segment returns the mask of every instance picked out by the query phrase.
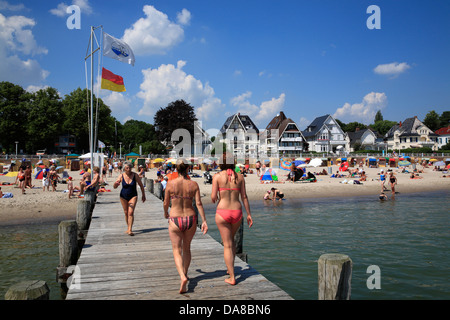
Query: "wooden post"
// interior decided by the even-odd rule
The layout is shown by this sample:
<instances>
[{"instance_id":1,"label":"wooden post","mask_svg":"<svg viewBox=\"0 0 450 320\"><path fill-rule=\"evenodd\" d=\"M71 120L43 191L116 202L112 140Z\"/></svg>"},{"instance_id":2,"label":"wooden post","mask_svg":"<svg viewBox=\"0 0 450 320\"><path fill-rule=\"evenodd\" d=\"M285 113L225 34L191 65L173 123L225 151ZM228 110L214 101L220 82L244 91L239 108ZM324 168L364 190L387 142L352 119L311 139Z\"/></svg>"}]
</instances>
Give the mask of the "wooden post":
<instances>
[{"instance_id":1,"label":"wooden post","mask_svg":"<svg viewBox=\"0 0 450 320\"><path fill-rule=\"evenodd\" d=\"M154 192L154 180L152 179L147 179L147 190L151 193L153 194Z\"/></svg>"},{"instance_id":2,"label":"wooden post","mask_svg":"<svg viewBox=\"0 0 450 320\"><path fill-rule=\"evenodd\" d=\"M91 207L90 212L92 212L93 211L96 200L96 190L87 189L84 194L84 199L90 201Z\"/></svg>"},{"instance_id":3,"label":"wooden post","mask_svg":"<svg viewBox=\"0 0 450 320\"><path fill-rule=\"evenodd\" d=\"M247 262L247 254L243 252L243 248L244 228L244 219L242 219L241 224L239 228L236 233L234 238L236 246L236 256L237 256L242 260L245 262Z\"/></svg>"},{"instance_id":4,"label":"wooden post","mask_svg":"<svg viewBox=\"0 0 450 320\"><path fill-rule=\"evenodd\" d=\"M60 223L58 227L59 233L59 267L67 267L75 264L78 258L77 237L77 222L74 220L67 220Z\"/></svg>"},{"instance_id":5,"label":"wooden post","mask_svg":"<svg viewBox=\"0 0 450 320\"><path fill-rule=\"evenodd\" d=\"M5 300L49 300L50 289L45 281L35 280L29 281L24 281L14 285L8 289L5 295Z\"/></svg>"},{"instance_id":6,"label":"wooden post","mask_svg":"<svg viewBox=\"0 0 450 320\"><path fill-rule=\"evenodd\" d=\"M77 212L77 218L76 220L78 227L79 230L87 230L89 226L91 218L91 203L89 200L85 199L80 199L79 201L78 199Z\"/></svg>"},{"instance_id":7,"label":"wooden post","mask_svg":"<svg viewBox=\"0 0 450 320\"><path fill-rule=\"evenodd\" d=\"M347 255L341 254L322 254L318 261L318 300L349 300L351 293L352 260Z\"/></svg>"},{"instance_id":8,"label":"wooden post","mask_svg":"<svg viewBox=\"0 0 450 320\"><path fill-rule=\"evenodd\" d=\"M155 184L154 189L154 193L157 198L162 199L162 184L158 182L156 183Z\"/></svg>"}]
</instances>

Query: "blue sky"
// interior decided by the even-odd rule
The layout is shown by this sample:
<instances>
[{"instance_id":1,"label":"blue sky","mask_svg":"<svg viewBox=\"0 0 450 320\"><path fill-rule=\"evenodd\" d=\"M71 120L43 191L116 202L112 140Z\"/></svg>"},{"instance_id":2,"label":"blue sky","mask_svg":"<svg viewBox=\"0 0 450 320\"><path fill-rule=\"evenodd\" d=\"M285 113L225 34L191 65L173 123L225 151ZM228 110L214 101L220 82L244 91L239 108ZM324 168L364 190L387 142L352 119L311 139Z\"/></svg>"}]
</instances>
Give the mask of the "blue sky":
<instances>
[{"instance_id":1,"label":"blue sky","mask_svg":"<svg viewBox=\"0 0 450 320\"><path fill-rule=\"evenodd\" d=\"M102 58L104 67L124 78L127 91L121 94L100 89L99 95L111 108L115 117L122 122L135 119L153 123L153 115L160 108L177 99L183 99L193 105L205 129L220 128L227 116L237 112L250 115L261 130L280 110L297 122L302 130L316 117L330 114L345 122L358 121L370 125L377 110L381 110L385 119L399 121L416 115L422 120L430 109L440 113L450 109L450 2L445 0L425 1L378 1L352 0L266 1L162 0L156 1L44 0L0 0L0 81L12 81L31 91L47 86L56 87L63 97L78 87L86 88L84 60L88 44L90 27L102 25L105 32L124 40L132 47L137 59L134 67L106 57ZM65 22L69 17L64 8L74 3L81 8L81 29L68 29ZM371 15L366 12L370 4L380 7L381 29L369 29L365 23Z\"/></svg>"}]
</instances>

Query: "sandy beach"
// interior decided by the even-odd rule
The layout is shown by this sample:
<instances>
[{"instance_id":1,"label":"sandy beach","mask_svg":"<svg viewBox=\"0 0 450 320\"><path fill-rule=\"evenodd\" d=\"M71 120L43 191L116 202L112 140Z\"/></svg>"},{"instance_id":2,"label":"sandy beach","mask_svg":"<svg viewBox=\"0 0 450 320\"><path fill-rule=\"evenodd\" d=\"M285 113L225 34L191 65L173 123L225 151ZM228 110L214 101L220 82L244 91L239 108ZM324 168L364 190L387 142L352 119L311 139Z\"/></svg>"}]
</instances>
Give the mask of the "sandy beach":
<instances>
[{"instance_id":1,"label":"sandy beach","mask_svg":"<svg viewBox=\"0 0 450 320\"><path fill-rule=\"evenodd\" d=\"M393 168L371 168L363 167L367 175L367 180L361 184L342 184L344 180L353 180L353 178L332 178L328 175L317 175L317 182L286 182L288 171L276 168L279 183L261 183L256 173L250 174L245 178L248 197L252 200L262 200L265 193L273 187L277 188L282 191L287 199L295 198L300 199L328 197L347 197L373 195L375 199L381 191L379 176L380 169L392 169L397 179L398 183L396 187L397 197L407 193L426 192L442 190L450 190L450 178L442 178L446 173L435 171L430 168L426 168L424 173L420 173L421 179L410 179L410 175L406 173L401 173L401 169ZM26 194L22 195L21 190L13 185L2 185L2 193L13 193L13 198L0 198L0 225L24 223L40 223L47 220L68 219L74 219L76 215L78 197L68 198L68 194L63 192L68 188L66 184L58 184L56 192L42 190L42 181L33 179L34 189L26 189ZM203 172L199 170L193 170L202 178L192 178L199 184L203 203L207 204L211 203L211 184L204 184ZM74 186L78 186L81 176L78 171L68 171L69 175L73 178ZM114 172L112 177L107 177L106 182L110 184L105 187L118 193L120 189L114 190L111 186L119 174ZM7 182L11 183L15 182L15 177L0 176L0 184ZM156 180L156 169L150 169L146 174L147 178ZM329 169L326 167L319 167L315 168L307 168L307 171L316 172ZM391 198L390 183L386 182L387 189L386 194ZM338 173L338 166L334 165L331 173Z\"/></svg>"}]
</instances>

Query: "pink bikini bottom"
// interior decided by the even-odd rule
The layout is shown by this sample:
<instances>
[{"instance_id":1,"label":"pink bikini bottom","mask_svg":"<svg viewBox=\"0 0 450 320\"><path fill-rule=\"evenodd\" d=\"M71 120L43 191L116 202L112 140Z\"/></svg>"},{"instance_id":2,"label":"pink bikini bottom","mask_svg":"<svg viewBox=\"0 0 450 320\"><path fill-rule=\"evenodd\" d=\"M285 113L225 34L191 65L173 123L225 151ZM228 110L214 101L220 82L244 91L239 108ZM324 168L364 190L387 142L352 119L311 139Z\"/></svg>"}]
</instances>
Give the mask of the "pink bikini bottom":
<instances>
[{"instance_id":1,"label":"pink bikini bottom","mask_svg":"<svg viewBox=\"0 0 450 320\"><path fill-rule=\"evenodd\" d=\"M242 212L242 210L235 210L221 209L217 209L216 213L220 215L223 219L229 223L233 224L239 222L241 219L243 215Z\"/></svg>"}]
</instances>

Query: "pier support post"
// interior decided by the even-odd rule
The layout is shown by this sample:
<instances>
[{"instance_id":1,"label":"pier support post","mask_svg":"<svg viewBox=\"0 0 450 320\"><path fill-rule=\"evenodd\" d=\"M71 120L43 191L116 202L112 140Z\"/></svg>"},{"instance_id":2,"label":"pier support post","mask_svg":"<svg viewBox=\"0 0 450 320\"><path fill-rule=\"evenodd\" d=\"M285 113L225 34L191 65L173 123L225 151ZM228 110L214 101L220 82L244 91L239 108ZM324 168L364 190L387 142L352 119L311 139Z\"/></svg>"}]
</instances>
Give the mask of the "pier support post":
<instances>
[{"instance_id":1,"label":"pier support post","mask_svg":"<svg viewBox=\"0 0 450 320\"><path fill-rule=\"evenodd\" d=\"M77 223L75 220L67 220L61 222L58 227L59 233L59 267L67 267L70 265L75 265L78 258L77 237L77 230L78 232Z\"/></svg>"},{"instance_id":2,"label":"pier support post","mask_svg":"<svg viewBox=\"0 0 450 320\"><path fill-rule=\"evenodd\" d=\"M237 256L242 260L245 262L249 262L247 260L247 254L243 252L243 248L244 228L244 219L242 219L241 224L239 228L236 233L234 238L236 246L236 256Z\"/></svg>"},{"instance_id":3,"label":"pier support post","mask_svg":"<svg viewBox=\"0 0 450 320\"><path fill-rule=\"evenodd\" d=\"M154 192L154 180L152 179L147 179L147 190L151 193L153 194Z\"/></svg>"},{"instance_id":4,"label":"pier support post","mask_svg":"<svg viewBox=\"0 0 450 320\"><path fill-rule=\"evenodd\" d=\"M37 280L33 280L29 281L24 281L14 285L9 288L5 295L5 300L49 300L50 289L45 281Z\"/></svg>"},{"instance_id":5,"label":"pier support post","mask_svg":"<svg viewBox=\"0 0 450 320\"><path fill-rule=\"evenodd\" d=\"M154 186L154 193L157 198L162 199L162 184L158 182L156 182Z\"/></svg>"},{"instance_id":6,"label":"pier support post","mask_svg":"<svg viewBox=\"0 0 450 320\"><path fill-rule=\"evenodd\" d=\"M322 254L318 261L318 300L349 300L351 293L352 260L346 254Z\"/></svg>"},{"instance_id":7,"label":"pier support post","mask_svg":"<svg viewBox=\"0 0 450 320\"><path fill-rule=\"evenodd\" d=\"M84 199L90 202L91 206L90 208L90 212L92 212L93 211L96 200L96 190L93 190L89 189L84 192Z\"/></svg>"},{"instance_id":8,"label":"pier support post","mask_svg":"<svg viewBox=\"0 0 450 320\"><path fill-rule=\"evenodd\" d=\"M90 200L84 199L85 200L80 199L79 201L78 199L77 210L77 218L76 220L79 230L86 230L88 229L91 218L91 204Z\"/></svg>"}]
</instances>

